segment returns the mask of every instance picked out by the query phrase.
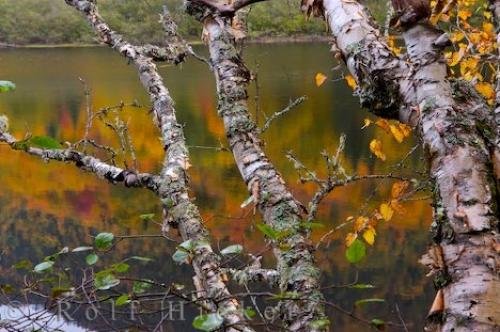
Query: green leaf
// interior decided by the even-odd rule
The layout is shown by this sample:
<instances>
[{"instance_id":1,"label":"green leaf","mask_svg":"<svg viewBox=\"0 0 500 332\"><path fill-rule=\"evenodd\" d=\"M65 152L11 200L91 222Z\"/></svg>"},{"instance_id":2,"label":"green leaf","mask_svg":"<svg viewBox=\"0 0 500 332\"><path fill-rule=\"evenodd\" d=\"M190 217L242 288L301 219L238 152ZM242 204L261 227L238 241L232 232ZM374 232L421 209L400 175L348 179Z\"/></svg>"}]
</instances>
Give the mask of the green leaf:
<instances>
[{"instance_id":1,"label":"green leaf","mask_svg":"<svg viewBox=\"0 0 500 332\"><path fill-rule=\"evenodd\" d=\"M223 255L238 254L242 252L243 252L243 246L238 244L234 245L231 245L223 249L222 249L220 253Z\"/></svg>"},{"instance_id":2,"label":"green leaf","mask_svg":"<svg viewBox=\"0 0 500 332\"><path fill-rule=\"evenodd\" d=\"M15 289L12 285L8 284L0 284L0 290L6 293L12 293L16 290ZM1 323L0 324L1 327ZM1 319L0 321L1 322Z\"/></svg>"},{"instance_id":3,"label":"green leaf","mask_svg":"<svg viewBox=\"0 0 500 332\"><path fill-rule=\"evenodd\" d=\"M122 306L131 302L130 301L128 294L123 294L116 299L115 304L117 307Z\"/></svg>"},{"instance_id":4,"label":"green leaf","mask_svg":"<svg viewBox=\"0 0 500 332\"><path fill-rule=\"evenodd\" d=\"M114 235L111 233L101 233L96 236L95 241L95 245L97 249L102 250L106 250L110 248L114 239Z\"/></svg>"},{"instance_id":5,"label":"green leaf","mask_svg":"<svg viewBox=\"0 0 500 332\"><path fill-rule=\"evenodd\" d=\"M104 271L98 272L95 276L94 283L95 287L100 290L107 290L116 286L120 284L120 280L115 277L110 271L106 270Z\"/></svg>"},{"instance_id":6,"label":"green leaf","mask_svg":"<svg viewBox=\"0 0 500 332\"><path fill-rule=\"evenodd\" d=\"M51 294L52 298L56 298L62 295L67 294L73 292L73 288L69 287L55 287L51 289Z\"/></svg>"},{"instance_id":7,"label":"green leaf","mask_svg":"<svg viewBox=\"0 0 500 332\"><path fill-rule=\"evenodd\" d=\"M296 291L290 291L286 292L282 292L277 294L275 294L270 298L275 300L292 299L298 299L300 296L298 292Z\"/></svg>"},{"instance_id":8,"label":"green leaf","mask_svg":"<svg viewBox=\"0 0 500 332\"><path fill-rule=\"evenodd\" d=\"M262 233L271 239L276 240L278 239L279 233L279 232L275 230L271 227L269 225L263 224L258 224L257 227Z\"/></svg>"},{"instance_id":9,"label":"green leaf","mask_svg":"<svg viewBox=\"0 0 500 332\"><path fill-rule=\"evenodd\" d=\"M0 81L0 92L6 92L14 90L16 87L16 86L13 82L9 81Z\"/></svg>"},{"instance_id":10,"label":"green leaf","mask_svg":"<svg viewBox=\"0 0 500 332\"><path fill-rule=\"evenodd\" d=\"M85 260L88 265L93 265L98 262L99 257L94 253L90 253L92 254L87 255Z\"/></svg>"},{"instance_id":11,"label":"green leaf","mask_svg":"<svg viewBox=\"0 0 500 332\"><path fill-rule=\"evenodd\" d=\"M155 216L155 214L154 213L150 213L148 214L143 214L139 216L140 219L144 221L153 221Z\"/></svg>"},{"instance_id":12,"label":"green leaf","mask_svg":"<svg viewBox=\"0 0 500 332\"><path fill-rule=\"evenodd\" d=\"M188 263L189 261L190 254L184 250L183 249L179 249L174 253L172 257L175 262L179 264Z\"/></svg>"},{"instance_id":13,"label":"green leaf","mask_svg":"<svg viewBox=\"0 0 500 332\"><path fill-rule=\"evenodd\" d=\"M118 273L125 273L129 270L130 266L129 264L122 262L115 264L112 267L113 270Z\"/></svg>"},{"instance_id":14,"label":"green leaf","mask_svg":"<svg viewBox=\"0 0 500 332\"><path fill-rule=\"evenodd\" d=\"M300 224L303 228L310 229L314 229L323 228L325 225L319 222L304 222Z\"/></svg>"},{"instance_id":15,"label":"green leaf","mask_svg":"<svg viewBox=\"0 0 500 332\"><path fill-rule=\"evenodd\" d=\"M13 265L14 268L18 270L31 270L32 268L32 262L26 259L25 259L23 260L22 260Z\"/></svg>"},{"instance_id":16,"label":"green leaf","mask_svg":"<svg viewBox=\"0 0 500 332\"><path fill-rule=\"evenodd\" d=\"M80 252L93 250L93 247L87 246L83 246L75 248L71 251L74 252Z\"/></svg>"},{"instance_id":17,"label":"green leaf","mask_svg":"<svg viewBox=\"0 0 500 332\"><path fill-rule=\"evenodd\" d=\"M193 327L194 327L199 330L208 332L213 331L219 329L222 325L224 321L223 317L221 316L217 313L212 313L210 314L200 315L196 317L195 318L193 322Z\"/></svg>"},{"instance_id":18,"label":"green leaf","mask_svg":"<svg viewBox=\"0 0 500 332\"><path fill-rule=\"evenodd\" d=\"M61 148L61 144L56 140L53 138L46 136L35 136L30 138L28 142L30 146L39 147L39 148L48 149L57 149Z\"/></svg>"},{"instance_id":19,"label":"green leaf","mask_svg":"<svg viewBox=\"0 0 500 332\"><path fill-rule=\"evenodd\" d=\"M380 319L375 318L371 320L371 325L372 325L378 330L383 330L383 329L385 325L385 321L384 321Z\"/></svg>"},{"instance_id":20,"label":"green leaf","mask_svg":"<svg viewBox=\"0 0 500 332\"><path fill-rule=\"evenodd\" d=\"M366 248L364 243L358 239L357 239L350 245L352 246L348 247L345 254L347 259L350 263L356 263L360 261L365 257L366 253Z\"/></svg>"},{"instance_id":21,"label":"green leaf","mask_svg":"<svg viewBox=\"0 0 500 332\"><path fill-rule=\"evenodd\" d=\"M369 299L365 299L359 300L355 302L355 306L359 306L364 304L373 303L382 303L386 301L384 299L376 298L367 298Z\"/></svg>"},{"instance_id":22,"label":"green leaf","mask_svg":"<svg viewBox=\"0 0 500 332\"><path fill-rule=\"evenodd\" d=\"M316 320L310 323L312 329L317 330L326 330L326 328L330 325L330 321L327 319L318 319L320 320Z\"/></svg>"},{"instance_id":23,"label":"green leaf","mask_svg":"<svg viewBox=\"0 0 500 332\"><path fill-rule=\"evenodd\" d=\"M172 257L175 262L180 264L187 263L189 262L191 254L194 250L196 246L196 241L191 240L187 240L187 241L182 242L177 248L176 252L174 253Z\"/></svg>"},{"instance_id":24,"label":"green leaf","mask_svg":"<svg viewBox=\"0 0 500 332\"><path fill-rule=\"evenodd\" d=\"M178 247L183 249L189 252L192 251L195 247L195 241L194 241L190 239L181 243Z\"/></svg>"},{"instance_id":25,"label":"green leaf","mask_svg":"<svg viewBox=\"0 0 500 332\"><path fill-rule=\"evenodd\" d=\"M40 263L34 267L34 272L38 273L42 273L48 271L46 270L50 270L53 267L54 263L53 261L45 261L41 263Z\"/></svg>"},{"instance_id":26,"label":"green leaf","mask_svg":"<svg viewBox=\"0 0 500 332\"><path fill-rule=\"evenodd\" d=\"M133 292L137 294L139 294L144 293L147 289L151 288L152 284L150 282L136 281L135 281L133 285Z\"/></svg>"},{"instance_id":27,"label":"green leaf","mask_svg":"<svg viewBox=\"0 0 500 332\"><path fill-rule=\"evenodd\" d=\"M247 307L244 311L244 316L249 320L250 320L257 315L256 314L256 313L254 309L250 307Z\"/></svg>"}]
</instances>

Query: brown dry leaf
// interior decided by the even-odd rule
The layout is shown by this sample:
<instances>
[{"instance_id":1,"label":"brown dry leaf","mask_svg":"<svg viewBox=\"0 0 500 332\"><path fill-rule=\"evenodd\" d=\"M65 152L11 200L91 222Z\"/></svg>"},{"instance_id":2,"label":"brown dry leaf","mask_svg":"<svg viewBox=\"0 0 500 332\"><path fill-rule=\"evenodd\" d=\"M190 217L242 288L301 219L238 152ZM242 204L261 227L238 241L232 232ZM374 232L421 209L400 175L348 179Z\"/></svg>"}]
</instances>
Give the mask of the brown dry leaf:
<instances>
[{"instance_id":1,"label":"brown dry leaf","mask_svg":"<svg viewBox=\"0 0 500 332\"><path fill-rule=\"evenodd\" d=\"M375 123L377 126L381 128L388 133L390 133L390 126L388 121L384 119L378 119Z\"/></svg>"},{"instance_id":2,"label":"brown dry leaf","mask_svg":"<svg viewBox=\"0 0 500 332\"><path fill-rule=\"evenodd\" d=\"M407 188L408 188L409 184L407 181L398 181L392 185L391 192L391 196L393 199L397 199L400 198Z\"/></svg>"},{"instance_id":3,"label":"brown dry leaf","mask_svg":"<svg viewBox=\"0 0 500 332\"><path fill-rule=\"evenodd\" d=\"M431 316L443 312L445 308L444 301L443 293L442 289L439 289L434 300L430 310L428 316Z\"/></svg>"},{"instance_id":4,"label":"brown dry leaf","mask_svg":"<svg viewBox=\"0 0 500 332\"><path fill-rule=\"evenodd\" d=\"M399 128L402 133L403 133L404 137L409 137L409 134L410 136L412 130L411 126L401 123L399 123Z\"/></svg>"},{"instance_id":5,"label":"brown dry leaf","mask_svg":"<svg viewBox=\"0 0 500 332\"><path fill-rule=\"evenodd\" d=\"M315 83L317 87L319 87L324 84L327 79L327 76L322 73L318 72L315 76Z\"/></svg>"},{"instance_id":6,"label":"brown dry leaf","mask_svg":"<svg viewBox=\"0 0 500 332\"><path fill-rule=\"evenodd\" d=\"M406 212L406 211L402 204L397 201L399 200L391 200L390 206L396 213L401 214L405 214Z\"/></svg>"},{"instance_id":7,"label":"brown dry leaf","mask_svg":"<svg viewBox=\"0 0 500 332\"><path fill-rule=\"evenodd\" d=\"M366 217L360 216L362 217L358 217L354 223L354 229L357 233L358 232L365 228L367 223L369 219Z\"/></svg>"}]
</instances>

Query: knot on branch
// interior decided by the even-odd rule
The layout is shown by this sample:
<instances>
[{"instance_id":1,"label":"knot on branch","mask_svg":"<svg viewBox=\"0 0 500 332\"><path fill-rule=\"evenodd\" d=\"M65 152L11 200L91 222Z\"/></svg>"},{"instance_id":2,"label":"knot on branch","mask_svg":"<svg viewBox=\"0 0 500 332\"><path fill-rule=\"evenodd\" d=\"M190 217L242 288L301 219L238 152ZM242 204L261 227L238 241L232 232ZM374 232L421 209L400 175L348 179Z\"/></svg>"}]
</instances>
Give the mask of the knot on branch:
<instances>
[{"instance_id":1,"label":"knot on branch","mask_svg":"<svg viewBox=\"0 0 500 332\"><path fill-rule=\"evenodd\" d=\"M323 17L324 15L324 11L323 0L302 0L301 3L301 9L307 16L308 17L312 16L319 17Z\"/></svg>"},{"instance_id":2,"label":"knot on branch","mask_svg":"<svg viewBox=\"0 0 500 332\"><path fill-rule=\"evenodd\" d=\"M430 2L427 0L391 0L393 7L395 11L395 15L392 20L394 25L400 25L403 29L407 30L419 22L427 20L431 16Z\"/></svg>"},{"instance_id":3,"label":"knot on branch","mask_svg":"<svg viewBox=\"0 0 500 332\"><path fill-rule=\"evenodd\" d=\"M185 0L184 3L185 10L187 14L188 14L197 20L197 21L202 22L207 18L215 15L216 13L214 8L207 5L201 1L193 0Z\"/></svg>"}]
</instances>

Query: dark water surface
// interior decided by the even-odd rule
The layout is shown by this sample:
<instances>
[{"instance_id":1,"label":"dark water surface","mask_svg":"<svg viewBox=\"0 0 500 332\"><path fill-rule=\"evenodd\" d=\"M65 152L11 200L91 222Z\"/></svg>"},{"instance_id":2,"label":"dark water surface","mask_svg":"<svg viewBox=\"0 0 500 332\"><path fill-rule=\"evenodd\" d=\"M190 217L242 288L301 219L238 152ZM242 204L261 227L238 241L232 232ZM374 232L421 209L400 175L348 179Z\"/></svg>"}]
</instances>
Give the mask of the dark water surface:
<instances>
[{"instance_id":1,"label":"dark water surface","mask_svg":"<svg viewBox=\"0 0 500 332\"><path fill-rule=\"evenodd\" d=\"M254 113L257 105L268 114L283 109L291 99L304 95L309 98L306 102L274 124L264 135L268 154L301 200L306 203L315 192L315 186L299 184L297 174L284 155L290 149L310 168L325 174L321 150L335 151L341 133L348 135L344 164L348 171L366 174L385 171L409 151L413 142L399 143L381 130L361 129L367 115L343 80L330 80L319 88L314 85L314 75L320 71L332 78L334 63L325 44L282 45L250 45L245 53L248 66L258 71L259 95L257 104L255 84L251 88L251 108ZM149 213L160 215L156 198L147 191L115 187L78 170L73 166L53 162L46 164L38 160L0 145L0 284L22 281L21 274L11 269L12 264L24 258L36 262L66 246L71 248L91 243L91 235L108 230L118 235L158 234L158 225L140 220L139 215ZM84 78L92 90L93 109L135 101L147 106L142 109L127 108L124 112L142 171L158 171L163 152L148 113L148 99L137 79L136 70L114 52L104 48L77 49L46 49L0 50L0 79L13 80L17 85L16 92L0 95L0 112L9 116L12 130L20 139L28 129L35 135L49 135L63 141L75 141L83 136L86 113L84 92L78 77ZM411 331L419 331L433 296L431 282L417 261L428 243L427 229L430 221L429 201L404 203L406 212L397 214L391 221L379 224L375 244L369 248L365 260L354 267L345 260L343 239L353 226L342 228L317 253L325 287L352 282L358 274L358 283L372 283L376 288L363 290L349 288L329 287L325 291L328 300L351 310L355 301L364 298L384 298L385 303L371 303L356 309L356 313L370 320L375 317L400 324L401 317ZM185 129L192 156L192 193L214 238L222 247L229 243L241 243L250 251L259 251L265 241L253 225L260 220L250 209L239 208L248 195L230 154L200 147L225 145L223 126L217 115L213 77L204 64L191 60L179 67L162 67L161 71L176 102L178 116ZM332 228L343 223L348 216L367 213L387 199L391 181L372 181L337 189L322 205L319 219L326 227L314 230L313 238L317 241ZM120 242L104 262L116 262L132 254L153 257L155 261L131 269L131 273L167 283L182 281L189 285L193 273L189 266L176 266L170 257L175 246L161 238ZM334 310L328 309L335 331L366 331L368 327ZM115 136L105 125L96 125L90 135L101 143L119 144ZM385 162L376 162L369 151L369 142L374 136L381 140L389 159ZM175 326L183 331L189 329L190 323L167 322L165 327ZM410 158L410 168L418 163L418 155ZM92 329L92 323L81 320L78 324ZM264 264L272 264L272 256L266 256ZM263 115L259 112L258 121L263 124ZM395 332L403 327L391 327Z\"/></svg>"}]
</instances>

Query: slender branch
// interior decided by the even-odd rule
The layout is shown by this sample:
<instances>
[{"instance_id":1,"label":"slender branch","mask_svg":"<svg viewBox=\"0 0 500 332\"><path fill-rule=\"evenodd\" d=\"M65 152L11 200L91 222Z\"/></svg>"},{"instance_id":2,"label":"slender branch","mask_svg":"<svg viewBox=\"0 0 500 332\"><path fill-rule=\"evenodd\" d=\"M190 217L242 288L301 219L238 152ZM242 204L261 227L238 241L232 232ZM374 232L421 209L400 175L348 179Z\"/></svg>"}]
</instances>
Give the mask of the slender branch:
<instances>
[{"instance_id":1,"label":"slender branch","mask_svg":"<svg viewBox=\"0 0 500 332\"><path fill-rule=\"evenodd\" d=\"M306 99L305 95L300 97L290 102L289 102L288 106L282 110L278 112L276 112L268 118L263 126L260 130L260 134L266 131L271 126L272 122L278 118L294 109L296 107L303 103Z\"/></svg>"},{"instance_id":2,"label":"slender branch","mask_svg":"<svg viewBox=\"0 0 500 332\"><path fill-rule=\"evenodd\" d=\"M146 188L154 192L158 192L161 182L161 178L157 175L146 173L135 173L129 170L120 168L102 161L94 157L75 150L71 148L63 149L47 149L30 146L24 141L18 141L13 136L6 132L0 132L0 142L4 142L14 150L23 151L29 154L40 158L45 161L53 160L68 163L72 163L79 168L93 174L114 184L121 183L128 187L139 187Z\"/></svg>"},{"instance_id":3,"label":"slender branch","mask_svg":"<svg viewBox=\"0 0 500 332\"><path fill-rule=\"evenodd\" d=\"M225 16L233 16L238 10L255 3L266 1L269 0L235 0L231 2L227 3L223 3L218 0L189 0L199 4L203 4L217 11L220 15Z\"/></svg>"}]
</instances>

